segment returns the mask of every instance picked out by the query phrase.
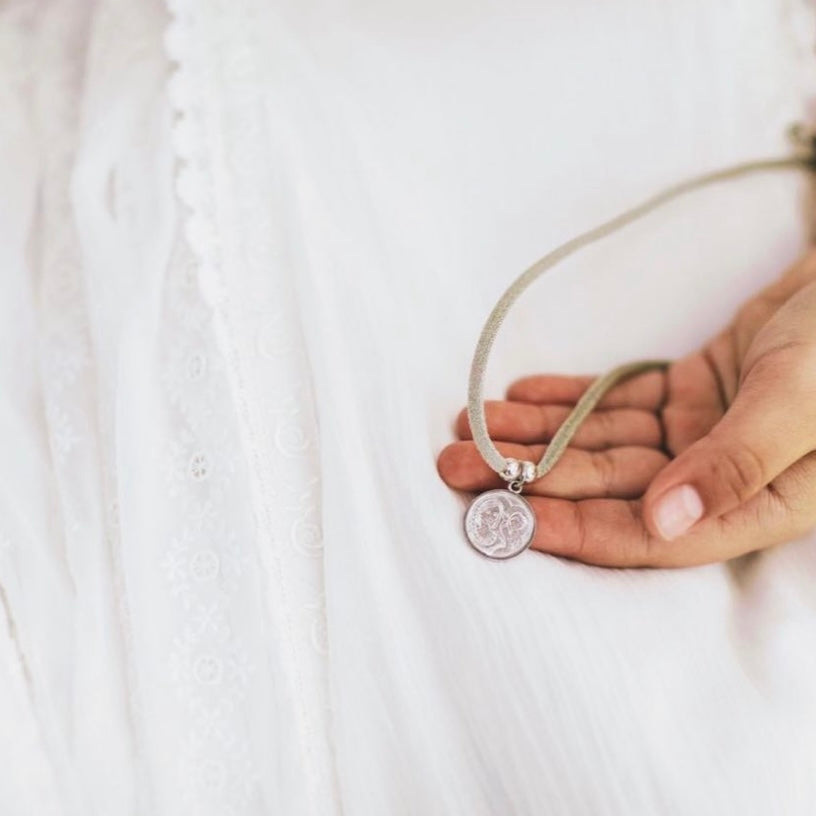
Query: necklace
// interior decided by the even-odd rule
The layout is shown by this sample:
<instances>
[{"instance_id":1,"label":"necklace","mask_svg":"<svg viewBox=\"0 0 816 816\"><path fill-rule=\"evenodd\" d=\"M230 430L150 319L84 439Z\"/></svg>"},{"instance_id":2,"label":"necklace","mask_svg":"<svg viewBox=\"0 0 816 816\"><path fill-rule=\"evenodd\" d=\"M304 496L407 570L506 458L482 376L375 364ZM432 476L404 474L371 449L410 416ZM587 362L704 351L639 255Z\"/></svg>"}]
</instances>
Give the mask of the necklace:
<instances>
[{"instance_id":1,"label":"necklace","mask_svg":"<svg viewBox=\"0 0 816 816\"><path fill-rule=\"evenodd\" d=\"M796 149L792 156L746 162L692 178L665 189L638 205L572 239L550 252L519 275L498 300L484 325L475 350L469 378L467 412L474 442L482 458L507 484L506 488L491 490L481 494L472 501L465 514L464 527L468 541L479 553L492 559L504 560L520 554L531 545L536 532L536 519L532 507L521 494L525 486L545 476L557 463L580 426L602 398L614 385L635 374L669 366L670 360L642 360L618 366L593 381L555 433L538 463L503 457L488 434L484 405L484 378L491 349L499 330L512 306L525 290L544 273L566 258L637 220L661 206L683 195L706 186L758 172L788 169L816 170L816 135L797 124L789 130Z\"/></svg>"}]
</instances>

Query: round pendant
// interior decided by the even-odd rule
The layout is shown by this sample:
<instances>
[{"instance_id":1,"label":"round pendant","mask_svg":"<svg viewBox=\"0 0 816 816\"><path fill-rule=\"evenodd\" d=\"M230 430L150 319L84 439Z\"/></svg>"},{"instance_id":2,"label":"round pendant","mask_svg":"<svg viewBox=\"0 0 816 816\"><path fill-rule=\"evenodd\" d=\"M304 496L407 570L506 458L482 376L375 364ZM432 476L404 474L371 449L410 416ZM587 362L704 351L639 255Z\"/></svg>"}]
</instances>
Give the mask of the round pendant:
<instances>
[{"instance_id":1,"label":"round pendant","mask_svg":"<svg viewBox=\"0 0 816 816\"><path fill-rule=\"evenodd\" d=\"M492 559L505 559L513 557L524 551L531 543L535 534L536 522L533 510L524 498L505 489L496 489L484 493L475 498L466 511L464 522L465 532L470 543L478 552Z\"/></svg>"}]
</instances>

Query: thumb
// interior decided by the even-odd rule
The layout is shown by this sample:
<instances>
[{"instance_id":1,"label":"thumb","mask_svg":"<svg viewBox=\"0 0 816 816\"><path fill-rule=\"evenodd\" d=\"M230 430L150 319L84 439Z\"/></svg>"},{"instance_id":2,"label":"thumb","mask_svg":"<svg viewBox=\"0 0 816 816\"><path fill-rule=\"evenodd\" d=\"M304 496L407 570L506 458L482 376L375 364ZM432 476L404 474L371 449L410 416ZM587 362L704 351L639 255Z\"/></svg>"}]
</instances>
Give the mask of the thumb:
<instances>
[{"instance_id":1,"label":"thumb","mask_svg":"<svg viewBox=\"0 0 816 816\"><path fill-rule=\"evenodd\" d=\"M668 541L683 535L701 519L718 517L747 501L791 465L813 449L816 413L812 407L816 397L812 383L807 386L803 381L803 362L797 355L783 354L768 356L757 361L742 384L732 405L714 428L667 465L650 484L643 501L644 520L651 533Z\"/></svg>"}]
</instances>

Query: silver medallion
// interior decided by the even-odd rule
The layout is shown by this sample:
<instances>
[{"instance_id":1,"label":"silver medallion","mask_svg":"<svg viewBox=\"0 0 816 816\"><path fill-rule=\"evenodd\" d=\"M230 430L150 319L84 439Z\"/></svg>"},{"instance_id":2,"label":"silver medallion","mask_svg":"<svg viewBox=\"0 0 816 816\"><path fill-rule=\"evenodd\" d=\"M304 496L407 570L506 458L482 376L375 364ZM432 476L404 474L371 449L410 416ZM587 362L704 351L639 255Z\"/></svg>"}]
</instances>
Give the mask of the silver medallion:
<instances>
[{"instance_id":1,"label":"silver medallion","mask_svg":"<svg viewBox=\"0 0 816 816\"><path fill-rule=\"evenodd\" d=\"M482 494L475 498L466 511L464 522L466 535L471 545L482 554L492 559L506 559L517 555L524 551L531 543L535 534L536 522L534 513L528 502L522 497L506 489L496 489Z\"/></svg>"}]
</instances>

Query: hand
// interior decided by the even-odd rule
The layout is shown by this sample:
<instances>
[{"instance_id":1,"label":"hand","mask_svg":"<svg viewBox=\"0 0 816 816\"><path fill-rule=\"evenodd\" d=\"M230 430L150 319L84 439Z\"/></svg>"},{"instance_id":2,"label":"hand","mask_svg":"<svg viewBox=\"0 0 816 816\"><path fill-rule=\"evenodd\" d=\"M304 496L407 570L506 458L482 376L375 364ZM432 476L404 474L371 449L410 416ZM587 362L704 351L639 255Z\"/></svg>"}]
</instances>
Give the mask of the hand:
<instances>
[{"instance_id":1,"label":"hand","mask_svg":"<svg viewBox=\"0 0 816 816\"><path fill-rule=\"evenodd\" d=\"M816 254L814 250L784 275L745 304L728 327L698 351L675 362L668 369L639 375L614 387L585 422L552 472L524 489L538 519L533 548L594 564L610 566L685 566L721 561L793 539L816 527ZM556 429L593 378L545 375L526 378L510 386L506 400L485 405L489 431L502 455L538 461ZM444 449L438 459L438 471L449 487L479 493L505 484L483 461L472 441L465 411L457 420L458 441Z\"/></svg>"}]
</instances>

